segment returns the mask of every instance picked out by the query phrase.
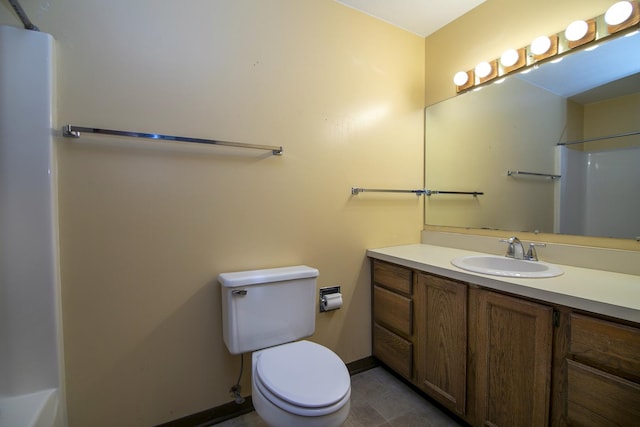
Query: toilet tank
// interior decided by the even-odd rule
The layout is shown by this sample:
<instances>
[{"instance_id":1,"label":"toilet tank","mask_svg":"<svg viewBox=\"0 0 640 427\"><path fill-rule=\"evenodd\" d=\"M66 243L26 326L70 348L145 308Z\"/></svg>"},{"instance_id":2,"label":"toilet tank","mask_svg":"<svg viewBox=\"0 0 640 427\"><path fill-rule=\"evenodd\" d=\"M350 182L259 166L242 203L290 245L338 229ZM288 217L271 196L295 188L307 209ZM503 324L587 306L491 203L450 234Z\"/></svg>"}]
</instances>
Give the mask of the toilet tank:
<instances>
[{"instance_id":1,"label":"toilet tank","mask_svg":"<svg viewBox=\"0 0 640 427\"><path fill-rule=\"evenodd\" d=\"M223 338L227 347L233 355L265 348L297 340L312 335L315 329L316 280L319 274L317 269L301 265L289 267L225 273L219 274L218 279L221 285L222 298Z\"/></svg>"}]
</instances>

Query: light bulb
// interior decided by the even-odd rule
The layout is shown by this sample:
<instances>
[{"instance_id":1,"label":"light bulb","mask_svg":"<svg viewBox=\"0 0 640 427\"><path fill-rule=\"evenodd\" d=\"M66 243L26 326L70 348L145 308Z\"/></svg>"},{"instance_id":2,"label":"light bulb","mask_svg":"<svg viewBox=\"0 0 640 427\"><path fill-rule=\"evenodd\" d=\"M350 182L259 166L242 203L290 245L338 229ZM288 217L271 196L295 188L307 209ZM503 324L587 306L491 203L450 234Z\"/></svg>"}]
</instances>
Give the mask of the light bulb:
<instances>
[{"instance_id":1,"label":"light bulb","mask_svg":"<svg viewBox=\"0 0 640 427\"><path fill-rule=\"evenodd\" d=\"M587 34L588 30L588 26L587 22L580 20L572 22L566 29L565 32L565 36L567 40L572 41L577 41L583 38Z\"/></svg>"},{"instance_id":2,"label":"light bulb","mask_svg":"<svg viewBox=\"0 0 640 427\"><path fill-rule=\"evenodd\" d=\"M463 71L462 71L455 73L453 80L455 85L458 86L462 86L466 84L468 82L469 78L467 73Z\"/></svg>"},{"instance_id":3,"label":"light bulb","mask_svg":"<svg viewBox=\"0 0 640 427\"><path fill-rule=\"evenodd\" d=\"M627 1L621 1L614 4L606 11L604 19L607 24L613 26L621 24L627 20L631 16L633 8L631 2Z\"/></svg>"},{"instance_id":4,"label":"light bulb","mask_svg":"<svg viewBox=\"0 0 640 427\"><path fill-rule=\"evenodd\" d=\"M500 61L502 65L506 67L510 67L516 64L519 58L519 56L518 52L514 49L509 49L504 52L501 57Z\"/></svg>"},{"instance_id":5,"label":"light bulb","mask_svg":"<svg viewBox=\"0 0 640 427\"><path fill-rule=\"evenodd\" d=\"M545 53L550 49L551 45L551 41L549 37L545 36L540 36L533 40L531 47L531 51L536 55L541 55Z\"/></svg>"},{"instance_id":6,"label":"light bulb","mask_svg":"<svg viewBox=\"0 0 640 427\"><path fill-rule=\"evenodd\" d=\"M481 78L485 78L486 77L491 73L492 69L491 65L487 62L481 62L476 66L475 71L476 75Z\"/></svg>"}]
</instances>

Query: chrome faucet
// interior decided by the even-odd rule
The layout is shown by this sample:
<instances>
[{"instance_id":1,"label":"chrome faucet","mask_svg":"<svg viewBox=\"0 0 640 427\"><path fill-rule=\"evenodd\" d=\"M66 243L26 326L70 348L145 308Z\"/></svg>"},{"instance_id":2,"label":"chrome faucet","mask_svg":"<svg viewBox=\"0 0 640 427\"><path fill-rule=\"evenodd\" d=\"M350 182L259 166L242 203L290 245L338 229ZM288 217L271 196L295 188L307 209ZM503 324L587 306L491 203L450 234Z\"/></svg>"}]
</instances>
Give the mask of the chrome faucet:
<instances>
[{"instance_id":1,"label":"chrome faucet","mask_svg":"<svg viewBox=\"0 0 640 427\"><path fill-rule=\"evenodd\" d=\"M502 242L508 243L508 247L507 252L505 255L507 257L524 260L525 256L524 248L521 241L517 237L513 236L508 239L500 239L501 243Z\"/></svg>"},{"instance_id":2,"label":"chrome faucet","mask_svg":"<svg viewBox=\"0 0 640 427\"><path fill-rule=\"evenodd\" d=\"M507 252L504 256L516 259L535 261L538 261L537 253L535 247L544 247L547 245L544 243L538 243L530 242L528 250L526 254L522 243L517 237L513 236L508 239L500 239L501 242L508 243L508 247Z\"/></svg>"}]
</instances>

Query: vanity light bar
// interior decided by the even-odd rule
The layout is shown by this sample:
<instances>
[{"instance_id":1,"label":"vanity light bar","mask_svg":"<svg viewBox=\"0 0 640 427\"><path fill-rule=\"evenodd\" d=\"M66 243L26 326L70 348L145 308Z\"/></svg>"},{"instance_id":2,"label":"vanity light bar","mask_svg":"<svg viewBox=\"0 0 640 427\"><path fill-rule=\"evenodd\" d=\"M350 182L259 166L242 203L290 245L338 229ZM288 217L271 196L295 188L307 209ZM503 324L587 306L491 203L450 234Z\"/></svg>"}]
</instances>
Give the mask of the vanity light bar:
<instances>
[{"instance_id":1,"label":"vanity light bar","mask_svg":"<svg viewBox=\"0 0 640 427\"><path fill-rule=\"evenodd\" d=\"M548 36L542 36L535 38L529 46L518 49L510 49L504 52L499 59L479 63L473 70L456 72L453 80L456 87L456 93L461 93L490 82L496 78L505 76L525 67L530 67L548 60L556 56L562 55L571 50L600 40L625 30L637 29L640 25L640 6L638 1L619 1L614 4L603 14L589 20L574 21L562 32Z\"/></svg>"}]
</instances>

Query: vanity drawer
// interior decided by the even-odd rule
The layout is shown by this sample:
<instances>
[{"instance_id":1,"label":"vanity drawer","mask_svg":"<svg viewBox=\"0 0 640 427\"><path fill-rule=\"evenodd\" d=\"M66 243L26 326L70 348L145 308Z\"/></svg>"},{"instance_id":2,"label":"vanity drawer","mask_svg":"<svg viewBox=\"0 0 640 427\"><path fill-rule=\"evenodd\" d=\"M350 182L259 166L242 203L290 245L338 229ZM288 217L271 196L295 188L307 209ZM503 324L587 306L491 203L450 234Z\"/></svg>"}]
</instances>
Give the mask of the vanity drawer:
<instances>
[{"instance_id":1,"label":"vanity drawer","mask_svg":"<svg viewBox=\"0 0 640 427\"><path fill-rule=\"evenodd\" d=\"M373 355L391 368L406 378L412 378L413 346L411 342L397 335L374 322L373 329Z\"/></svg>"},{"instance_id":2,"label":"vanity drawer","mask_svg":"<svg viewBox=\"0 0 640 427\"><path fill-rule=\"evenodd\" d=\"M376 260L373 261L373 283L410 296L412 292L412 283L413 275L411 270L403 267Z\"/></svg>"},{"instance_id":3,"label":"vanity drawer","mask_svg":"<svg viewBox=\"0 0 640 427\"><path fill-rule=\"evenodd\" d=\"M568 421L571 425L590 426L597 426L610 425L627 426L636 425L640 419L640 385L622 378L571 360L567 360L568 377L567 388L568 397L567 408Z\"/></svg>"},{"instance_id":4,"label":"vanity drawer","mask_svg":"<svg viewBox=\"0 0 640 427\"><path fill-rule=\"evenodd\" d=\"M634 381L640 381L640 329L578 314L571 314L571 325L570 352L573 359L599 368Z\"/></svg>"},{"instance_id":5,"label":"vanity drawer","mask_svg":"<svg viewBox=\"0 0 640 427\"><path fill-rule=\"evenodd\" d=\"M380 287L374 285L373 290L373 318L374 322L378 323L403 335L408 338L412 335L412 300L408 298Z\"/></svg>"}]
</instances>

